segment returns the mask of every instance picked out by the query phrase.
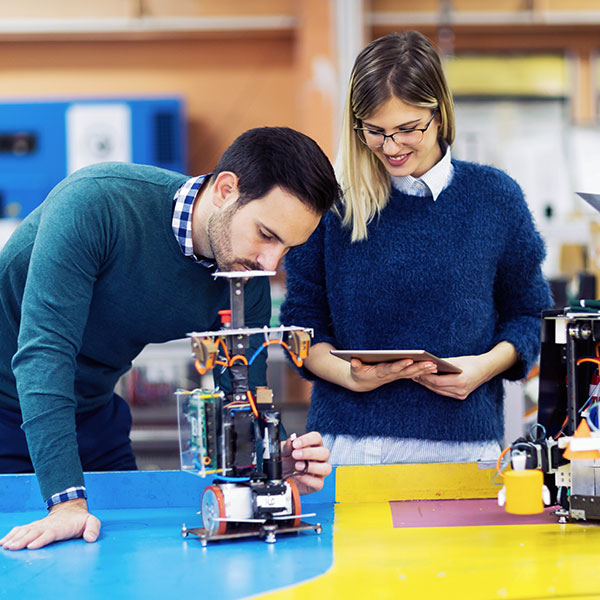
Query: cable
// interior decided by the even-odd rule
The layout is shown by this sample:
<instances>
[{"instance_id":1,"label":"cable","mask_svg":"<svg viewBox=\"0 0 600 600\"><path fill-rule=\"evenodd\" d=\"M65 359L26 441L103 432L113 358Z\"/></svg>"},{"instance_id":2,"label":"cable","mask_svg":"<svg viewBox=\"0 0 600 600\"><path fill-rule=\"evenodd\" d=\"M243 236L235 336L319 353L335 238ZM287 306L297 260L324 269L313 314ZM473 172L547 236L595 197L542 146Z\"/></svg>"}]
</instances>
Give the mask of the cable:
<instances>
[{"instance_id":1,"label":"cable","mask_svg":"<svg viewBox=\"0 0 600 600\"><path fill-rule=\"evenodd\" d=\"M228 367L229 366L230 367L237 361L239 361L246 365L250 364L249 363L247 359L244 355L240 354L234 356L230 359Z\"/></svg>"},{"instance_id":2,"label":"cable","mask_svg":"<svg viewBox=\"0 0 600 600\"><path fill-rule=\"evenodd\" d=\"M197 371L200 375L204 375L209 369L209 367L210 361L204 366L203 367L199 360L196 360L194 364L195 367ZM211 366L210 366L211 369L213 367Z\"/></svg>"},{"instance_id":3,"label":"cable","mask_svg":"<svg viewBox=\"0 0 600 600\"><path fill-rule=\"evenodd\" d=\"M586 358L581 358L576 361L576 363L578 366L583 363L590 362L595 364L600 367L600 358L584 357Z\"/></svg>"},{"instance_id":4,"label":"cable","mask_svg":"<svg viewBox=\"0 0 600 600\"><path fill-rule=\"evenodd\" d=\"M553 439L555 440L559 438L560 436L564 434L564 431L563 431L568 422L569 418L568 414L567 413L559 431L554 437Z\"/></svg>"},{"instance_id":5,"label":"cable","mask_svg":"<svg viewBox=\"0 0 600 600\"><path fill-rule=\"evenodd\" d=\"M282 340L278 339L273 339L265 342L255 351L254 355L250 358L249 364L252 364L259 354L268 346L273 344L277 344L283 346L286 350L290 356L292 360L297 367L301 367L303 364L303 359L299 358L296 354L295 355L287 343Z\"/></svg>"},{"instance_id":6,"label":"cable","mask_svg":"<svg viewBox=\"0 0 600 600\"><path fill-rule=\"evenodd\" d=\"M587 412L586 420L589 426L592 431L599 431L598 421L600 404L596 402L590 406ZM591 412L594 411L595 415Z\"/></svg>"},{"instance_id":7,"label":"cable","mask_svg":"<svg viewBox=\"0 0 600 600\"><path fill-rule=\"evenodd\" d=\"M535 423L530 426L529 432L529 438L532 442L536 442L543 441L546 436L546 430L544 426L539 423ZM538 427L541 431L541 435L534 437L533 433Z\"/></svg>"},{"instance_id":8,"label":"cable","mask_svg":"<svg viewBox=\"0 0 600 600\"><path fill-rule=\"evenodd\" d=\"M504 475L501 470L501 461L505 454L511 450L511 446L506 447L501 453L498 458L496 467L497 473L500 477L504 478Z\"/></svg>"},{"instance_id":9,"label":"cable","mask_svg":"<svg viewBox=\"0 0 600 600\"><path fill-rule=\"evenodd\" d=\"M252 394L250 390L247 390L247 395L253 415L254 415L256 419L259 416L257 408Z\"/></svg>"},{"instance_id":10,"label":"cable","mask_svg":"<svg viewBox=\"0 0 600 600\"><path fill-rule=\"evenodd\" d=\"M217 350L220 344L223 348L224 353L228 363L230 362L230 357L229 352L225 343L224 338L220 337L219 337L216 342L217 348Z\"/></svg>"}]
</instances>

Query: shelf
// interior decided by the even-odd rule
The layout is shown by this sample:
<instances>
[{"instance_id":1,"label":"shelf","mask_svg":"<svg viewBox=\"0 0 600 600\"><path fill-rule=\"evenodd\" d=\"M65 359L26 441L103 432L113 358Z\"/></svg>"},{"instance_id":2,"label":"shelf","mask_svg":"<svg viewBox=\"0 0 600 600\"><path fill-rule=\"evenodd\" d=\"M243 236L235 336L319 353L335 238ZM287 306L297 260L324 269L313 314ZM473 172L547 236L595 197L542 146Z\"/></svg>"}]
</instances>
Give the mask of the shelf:
<instances>
[{"instance_id":1,"label":"shelf","mask_svg":"<svg viewBox=\"0 0 600 600\"><path fill-rule=\"evenodd\" d=\"M296 26L296 18L288 15L250 16L238 16L180 17L135 17L93 18L0 18L0 40L15 40L82 39L89 40L91 35L94 38L118 39L161 38L191 36L206 34L265 34L290 34Z\"/></svg>"}]
</instances>

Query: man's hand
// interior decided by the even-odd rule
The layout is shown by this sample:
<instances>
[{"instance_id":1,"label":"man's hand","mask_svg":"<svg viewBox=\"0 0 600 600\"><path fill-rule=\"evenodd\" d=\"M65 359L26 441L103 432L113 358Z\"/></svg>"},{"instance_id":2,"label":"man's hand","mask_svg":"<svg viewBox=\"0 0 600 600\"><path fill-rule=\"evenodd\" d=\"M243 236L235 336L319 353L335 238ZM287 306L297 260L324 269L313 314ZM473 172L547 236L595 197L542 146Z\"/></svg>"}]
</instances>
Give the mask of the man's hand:
<instances>
[{"instance_id":1,"label":"man's hand","mask_svg":"<svg viewBox=\"0 0 600 600\"><path fill-rule=\"evenodd\" d=\"M53 506L46 517L26 525L16 527L0 540L0 547L11 550L20 550L24 548L37 549L56 541L82 537L88 542L94 542L98 537L101 525L100 521L88 512L86 499L74 499Z\"/></svg>"},{"instance_id":2,"label":"man's hand","mask_svg":"<svg viewBox=\"0 0 600 600\"><path fill-rule=\"evenodd\" d=\"M323 446L321 435L317 432L310 432L296 438L293 433L282 445L282 456L283 470L286 477L292 475L298 487L300 494L311 493L322 489L325 477L331 473L332 467L328 462L329 450Z\"/></svg>"}]
</instances>

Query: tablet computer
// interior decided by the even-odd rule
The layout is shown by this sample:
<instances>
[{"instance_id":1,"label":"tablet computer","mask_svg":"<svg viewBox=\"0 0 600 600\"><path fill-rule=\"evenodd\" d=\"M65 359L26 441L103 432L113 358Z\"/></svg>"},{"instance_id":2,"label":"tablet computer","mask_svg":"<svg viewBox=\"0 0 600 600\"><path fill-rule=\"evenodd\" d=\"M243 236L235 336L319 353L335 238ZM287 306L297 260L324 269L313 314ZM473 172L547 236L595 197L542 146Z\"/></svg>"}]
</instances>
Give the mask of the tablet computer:
<instances>
[{"instance_id":1,"label":"tablet computer","mask_svg":"<svg viewBox=\"0 0 600 600\"><path fill-rule=\"evenodd\" d=\"M411 359L416 362L421 361L430 361L436 364L438 369L437 374L461 373L463 371L449 362L439 358L432 354L424 350L330 350L330 353L345 360L349 361L353 358L357 358L367 364L373 364L383 362L392 362L405 359Z\"/></svg>"}]
</instances>

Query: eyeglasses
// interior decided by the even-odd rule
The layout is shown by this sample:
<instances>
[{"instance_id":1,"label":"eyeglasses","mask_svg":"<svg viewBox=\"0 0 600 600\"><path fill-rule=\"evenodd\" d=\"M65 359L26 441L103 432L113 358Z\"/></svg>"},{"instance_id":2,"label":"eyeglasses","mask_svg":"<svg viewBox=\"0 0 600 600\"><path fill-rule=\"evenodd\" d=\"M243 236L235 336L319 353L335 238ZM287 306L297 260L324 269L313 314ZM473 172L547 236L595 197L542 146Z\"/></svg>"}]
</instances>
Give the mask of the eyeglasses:
<instances>
[{"instance_id":1,"label":"eyeglasses","mask_svg":"<svg viewBox=\"0 0 600 600\"><path fill-rule=\"evenodd\" d=\"M425 132L435 117L437 112L437 107L433 112L431 117L424 128L415 128L400 130L390 134L386 134L381 131L376 131L369 128L355 126L354 129L362 142L370 148L375 149L382 148L387 138L391 139L395 144L418 145L422 140Z\"/></svg>"}]
</instances>

